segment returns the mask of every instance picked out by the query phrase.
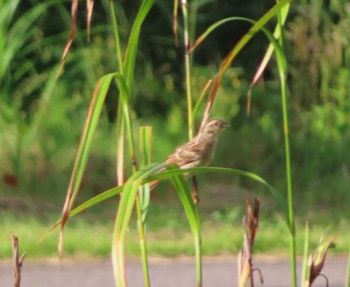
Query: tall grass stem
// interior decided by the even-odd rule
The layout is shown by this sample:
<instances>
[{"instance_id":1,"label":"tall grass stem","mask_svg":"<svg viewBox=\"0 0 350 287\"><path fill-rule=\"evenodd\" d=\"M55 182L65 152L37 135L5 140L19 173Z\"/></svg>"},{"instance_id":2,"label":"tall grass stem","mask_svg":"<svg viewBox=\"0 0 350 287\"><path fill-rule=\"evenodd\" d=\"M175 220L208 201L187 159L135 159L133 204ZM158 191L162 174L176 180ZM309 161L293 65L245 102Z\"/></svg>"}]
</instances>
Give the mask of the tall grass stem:
<instances>
[{"instance_id":1,"label":"tall grass stem","mask_svg":"<svg viewBox=\"0 0 350 287\"><path fill-rule=\"evenodd\" d=\"M187 0L181 0L181 4L183 16L184 28L184 35L185 65L185 74L186 96L187 102L188 124L188 134L190 141L193 137L193 126L192 105L191 72L191 56L189 52L190 48L190 38L188 10L188 5Z\"/></svg>"}]
</instances>

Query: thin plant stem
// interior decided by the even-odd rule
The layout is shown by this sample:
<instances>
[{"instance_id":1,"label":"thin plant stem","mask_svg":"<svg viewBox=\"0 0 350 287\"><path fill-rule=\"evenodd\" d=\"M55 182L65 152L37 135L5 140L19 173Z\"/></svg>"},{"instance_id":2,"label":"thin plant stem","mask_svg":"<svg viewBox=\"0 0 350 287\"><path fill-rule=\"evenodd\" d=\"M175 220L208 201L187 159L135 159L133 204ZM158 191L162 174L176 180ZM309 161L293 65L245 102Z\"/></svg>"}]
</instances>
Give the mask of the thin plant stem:
<instances>
[{"instance_id":1,"label":"thin plant stem","mask_svg":"<svg viewBox=\"0 0 350 287\"><path fill-rule=\"evenodd\" d=\"M186 91L187 104L188 122L188 134L190 141L193 137L193 127L192 104L191 81L191 68L190 70L191 62L191 56L189 52L190 48L189 22L188 15L188 5L187 0L181 0L181 4L183 16L184 26L184 38L185 60L185 71L186 77L185 75Z\"/></svg>"},{"instance_id":2,"label":"thin plant stem","mask_svg":"<svg viewBox=\"0 0 350 287\"><path fill-rule=\"evenodd\" d=\"M114 8L113 1L114 0L110 0L109 2L110 6L110 10L112 19L112 23L113 27L115 41L116 47L116 56L117 54L119 72L122 74L123 74L123 66L122 55L121 51L119 34L118 29L117 20Z\"/></svg>"},{"instance_id":3,"label":"thin plant stem","mask_svg":"<svg viewBox=\"0 0 350 287\"><path fill-rule=\"evenodd\" d=\"M150 280L148 262L147 257L147 253L144 229L142 218L142 211L139 194L136 194L136 207L139 237L140 237L140 246L141 252L142 262L145 284L147 287L150 286ZM127 106L124 111L125 115L125 121L127 129L127 135L129 139L129 148L130 156L132 160L132 170L134 174L137 170L137 163L135 155L135 151L133 137L132 133L131 120L129 106Z\"/></svg>"},{"instance_id":4,"label":"thin plant stem","mask_svg":"<svg viewBox=\"0 0 350 287\"><path fill-rule=\"evenodd\" d=\"M285 142L285 148L286 170L287 187L288 199L288 222L290 229L290 250L291 270L291 274L292 286L295 287L297 286L296 263L296 253L295 230L294 214L293 195L292 185L291 162L291 156L289 139L288 116L287 107L286 92L286 88L285 84L286 80L284 76L280 76L283 77L282 82L281 89L282 93L282 103L283 123L283 127Z\"/></svg>"},{"instance_id":5,"label":"thin plant stem","mask_svg":"<svg viewBox=\"0 0 350 287\"><path fill-rule=\"evenodd\" d=\"M185 72L186 94L187 102L188 124L188 132L189 140L193 139L193 131L194 123L193 125L194 120L193 115L192 100L191 77L191 57L190 50L191 46L190 39L190 32L188 10L188 5L187 0L181 0L181 5L183 17L184 25L184 39L185 61ZM201 249L201 245L200 230L197 230L199 236L195 238L196 260L196 269L197 285L198 287L202 286L202 266ZM198 212L197 207L195 207L197 212ZM198 221L198 227L200 224Z\"/></svg>"},{"instance_id":6,"label":"thin plant stem","mask_svg":"<svg viewBox=\"0 0 350 287\"><path fill-rule=\"evenodd\" d=\"M144 225L142 219L142 210L140 200L140 195L138 194L136 198L136 204L137 220L137 224L140 240L141 258L143 269L145 285L147 287L151 286L150 285L150 280L148 262L147 257L148 259L146 244L144 228Z\"/></svg>"},{"instance_id":7,"label":"thin plant stem","mask_svg":"<svg viewBox=\"0 0 350 287\"><path fill-rule=\"evenodd\" d=\"M122 105L121 98L119 98L118 104L117 123L118 121L117 128L117 147L116 162L117 168L116 170L117 184L121 186L124 182L124 156L125 144L124 139L125 141L124 130L125 124L122 112ZM124 70L123 65L121 49L120 44L120 39L118 29L118 24L116 15L113 3L115 3L111 0L109 2L113 29L116 46L116 54L118 62L118 66L119 72L123 75Z\"/></svg>"},{"instance_id":8,"label":"thin plant stem","mask_svg":"<svg viewBox=\"0 0 350 287\"><path fill-rule=\"evenodd\" d=\"M290 146L289 137L289 131L288 116L286 90L286 71L284 72L280 72L281 88L282 107L283 121L283 127L285 147L285 155L286 173L287 187L288 209L288 223L290 231L290 253L291 275L291 279L292 287L297 287L296 258L296 249L295 230L294 211L293 196L292 181L291 158ZM278 39L281 48L283 49L284 44L283 37L283 25L284 21L281 9L277 15L278 22L277 27L280 31L280 36Z\"/></svg>"}]
</instances>

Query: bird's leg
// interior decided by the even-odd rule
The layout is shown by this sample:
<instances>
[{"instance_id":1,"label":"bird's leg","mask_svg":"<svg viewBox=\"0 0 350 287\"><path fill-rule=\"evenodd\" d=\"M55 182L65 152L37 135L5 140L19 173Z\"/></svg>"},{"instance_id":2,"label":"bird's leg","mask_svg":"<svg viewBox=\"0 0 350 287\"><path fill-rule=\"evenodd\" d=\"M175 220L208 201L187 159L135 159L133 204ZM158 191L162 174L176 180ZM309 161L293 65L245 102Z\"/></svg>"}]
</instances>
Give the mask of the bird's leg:
<instances>
[{"instance_id":1,"label":"bird's leg","mask_svg":"<svg viewBox=\"0 0 350 287\"><path fill-rule=\"evenodd\" d=\"M200 200L198 192L198 184L196 176L194 175L192 178L192 196L193 200L196 205L199 204Z\"/></svg>"}]
</instances>

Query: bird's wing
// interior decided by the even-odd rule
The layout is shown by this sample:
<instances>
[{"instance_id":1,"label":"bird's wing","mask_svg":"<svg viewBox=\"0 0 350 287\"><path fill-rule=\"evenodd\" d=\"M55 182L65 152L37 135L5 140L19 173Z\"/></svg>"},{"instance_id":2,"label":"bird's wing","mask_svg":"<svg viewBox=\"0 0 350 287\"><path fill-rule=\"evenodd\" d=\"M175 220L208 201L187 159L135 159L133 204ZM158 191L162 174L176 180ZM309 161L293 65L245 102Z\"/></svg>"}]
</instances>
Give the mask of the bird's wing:
<instances>
[{"instance_id":1,"label":"bird's wing","mask_svg":"<svg viewBox=\"0 0 350 287\"><path fill-rule=\"evenodd\" d=\"M200 152L199 152L197 143L193 141L190 142L185 144L177 148L175 152L169 156L165 162L168 163L175 164L182 169L194 167L198 166L200 162L201 158Z\"/></svg>"}]
</instances>

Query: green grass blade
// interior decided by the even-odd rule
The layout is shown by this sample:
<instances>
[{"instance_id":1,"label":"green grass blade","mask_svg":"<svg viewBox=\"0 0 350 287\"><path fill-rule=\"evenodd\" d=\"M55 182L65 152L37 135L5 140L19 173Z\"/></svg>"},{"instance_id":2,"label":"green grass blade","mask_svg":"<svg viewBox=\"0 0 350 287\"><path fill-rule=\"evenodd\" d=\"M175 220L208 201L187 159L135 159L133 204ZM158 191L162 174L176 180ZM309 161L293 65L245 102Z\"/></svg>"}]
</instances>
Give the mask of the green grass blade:
<instances>
[{"instance_id":1,"label":"green grass blade","mask_svg":"<svg viewBox=\"0 0 350 287\"><path fill-rule=\"evenodd\" d=\"M184 39L184 48L185 52L184 59L185 69L186 97L188 125L188 132L189 140L193 139L193 127L192 100L192 96L191 73L191 56L189 52L189 48L191 44L190 42L189 19L188 15L189 13L187 0L181 2L181 6L183 17L184 31L183 29Z\"/></svg>"},{"instance_id":2,"label":"green grass blade","mask_svg":"<svg viewBox=\"0 0 350 287\"><path fill-rule=\"evenodd\" d=\"M144 274L144 279L146 287L150 286L150 280L147 256L147 252L145 236L145 227L148 209L150 201L150 194L151 190L148 184L139 186L139 196L136 202L137 206L137 212L138 218L137 222L140 238L140 245L142 262ZM152 127L148 126L143 126L139 128L139 156L141 164L140 165L141 168L150 164L151 162L151 151L152 131Z\"/></svg>"},{"instance_id":3,"label":"green grass blade","mask_svg":"<svg viewBox=\"0 0 350 287\"><path fill-rule=\"evenodd\" d=\"M74 203L74 200L78 192L82 177L84 171L86 166L94 133L96 129L103 106L105 98L111 82L115 74L111 73L101 78L98 82L95 89L88 111L85 122L84 127L72 173L68 190L67 199L70 199L67 203L69 208L70 209Z\"/></svg>"},{"instance_id":4,"label":"green grass blade","mask_svg":"<svg viewBox=\"0 0 350 287\"><path fill-rule=\"evenodd\" d=\"M132 163L133 171L134 173L137 169L136 158L134 144L134 138L132 130L132 124L130 112L129 98L130 92L127 86L126 81L124 76L119 73L117 74L116 75L116 80L119 91L121 107L122 107L123 115L123 120L125 121L126 131L130 156Z\"/></svg>"},{"instance_id":5,"label":"green grass blade","mask_svg":"<svg viewBox=\"0 0 350 287\"><path fill-rule=\"evenodd\" d=\"M136 56L141 27L145 19L154 3L154 0L143 0L140 8L134 22L129 38L125 57L124 62L124 69L127 89L131 90L132 81L133 79Z\"/></svg>"},{"instance_id":6,"label":"green grass blade","mask_svg":"<svg viewBox=\"0 0 350 287\"><path fill-rule=\"evenodd\" d=\"M101 193L79 205L70 211L69 216L69 218L73 217L78 214L86 210L91 207L115 196L122 192L124 186L118 186L105 191ZM38 241L40 242L45 238L62 223L62 219L60 219L50 228L48 232L41 237Z\"/></svg>"},{"instance_id":7,"label":"green grass blade","mask_svg":"<svg viewBox=\"0 0 350 287\"><path fill-rule=\"evenodd\" d=\"M96 205L119 194L123 191L123 186L118 186L104 191L81 204L71 210L69 216L72 217L83 211Z\"/></svg>"},{"instance_id":8,"label":"green grass blade","mask_svg":"<svg viewBox=\"0 0 350 287\"><path fill-rule=\"evenodd\" d=\"M116 47L116 55L118 60L118 64L119 72L123 74L123 67L122 56L120 40L119 33L118 25L114 3L114 1L109 1L109 8L111 15L112 22L113 28L114 36Z\"/></svg>"},{"instance_id":9,"label":"green grass blade","mask_svg":"<svg viewBox=\"0 0 350 287\"><path fill-rule=\"evenodd\" d=\"M149 177L153 173L159 170L166 165L163 164L151 164L143 169L138 171L131 176L126 183L123 190L123 195L120 201L119 206L116 217L113 237L112 254L113 269L117 287L126 286L125 261L125 244L126 234L134 205L136 198L138 195L139 186L141 185L145 178Z\"/></svg>"},{"instance_id":10,"label":"green grass blade","mask_svg":"<svg viewBox=\"0 0 350 287\"><path fill-rule=\"evenodd\" d=\"M191 229L194 240L196 259L196 272L197 286L202 286L202 263L201 240L201 227L199 215L197 207L194 203L189 187L182 174L174 174L171 179L174 186L176 190L180 200L183 206Z\"/></svg>"},{"instance_id":11,"label":"green grass blade","mask_svg":"<svg viewBox=\"0 0 350 287\"><path fill-rule=\"evenodd\" d=\"M124 185L125 169L125 131L124 133L125 127L125 122L123 114L122 103L121 99L119 98L118 110L117 112L116 133L116 171L117 185Z\"/></svg>"},{"instance_id":12,"label":"green grass blade","mask_svg":"<svg viewBox=\"0 0 350 287\"><path fill-rule=\"evenodd\" d=\"M140 167L142 168L150 164L151 162L151 158L152 136L152 127L148 126L143 126L139 128L139 149ZM144 185L140 187L140 192L139 192L142 214L142 219L143 223L147 223L146 222L147 213L150 201L150 190L149 185Z\"/></svg>"},{"instance_id":13,"label":"green grass blade","mask_svg":"<svg viewBox=\"0 0 350 287\"><path fill-rule=\"evenodd\" d=\"M113 73L105 76L101 78L96 86L93 96L90 103L83 130L78 149L73 169L70 180L64 205L62 212L62 232L66 222L69 217L69 213L74 203L76 197L78 193L84 171L86 167L93 137L95 130L96 130L99 119L107 92L111 82L115 75ZM61 251L62 249L62 241L59 244Z\"/></svg>"}]
</instances>

